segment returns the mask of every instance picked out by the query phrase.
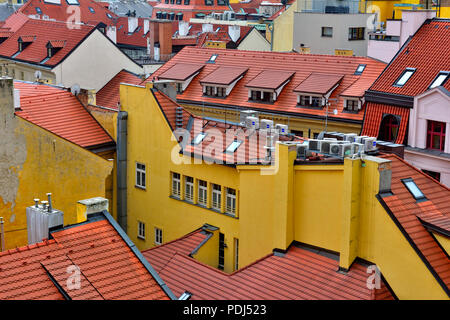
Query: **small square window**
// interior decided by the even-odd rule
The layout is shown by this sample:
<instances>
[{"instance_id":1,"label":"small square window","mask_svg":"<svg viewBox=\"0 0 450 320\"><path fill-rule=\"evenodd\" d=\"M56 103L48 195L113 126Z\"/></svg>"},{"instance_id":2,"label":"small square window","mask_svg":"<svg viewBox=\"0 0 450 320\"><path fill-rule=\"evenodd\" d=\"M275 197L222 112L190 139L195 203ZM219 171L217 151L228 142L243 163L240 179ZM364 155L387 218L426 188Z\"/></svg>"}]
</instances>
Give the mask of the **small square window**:
<instances>
[{"instance_id":1,"label":"small square window","mask_svg":"<svg viewBox=\"0 0 450 320\"><path fill-rule=\"evenodd\" d=\"M140 221L138 221L138 236L136 236L140 239L145 240L145 223L144 223Z\"/></svg>"},{"instance_id":2,"label":"small square window","mask_svg":"<svg viewBox=\"0 0 450 320\"><path fill-rule=\"evenodd\" d=\"M140 163L136 163L136 187L138 187L144 189L146 188L146 167L144 164Z\"/></svg>"},{"instance_id":3,"label":"small square window","mask_svg":"<svg viewBox=\"0 0 450 320\"><path fill-rule=\"evenodd\" d=\"M156 227L154 228L155 234L155 241L154 241L156 245L161 245L163 242L163 233L162 229Z\"/></svg>"},{"instance_id":4,"label":"small square window","mask_svg":"<svg viewBox=\"0 0 450 320\"><path fill-rule=\"evenodd\" d=\"M322 27L322 37L332 37L333 33L333 28L331 27Z\"/></svg>"},{"instance_id":5,"label":"small square window","mask_svg":"<svg viewBox=\"0 0 450 320\"><path fill-rule=\"evenodd\" d=\"M233 215L237 214L236 213L236 190L231 188L226 188L226 213Z\"/></svg>"},{"instance_id":6,"label":"small square window","mask_svg":"<svg viewBox=\"0 0 450 320\"><path fill-rule=\"evenodd\" d=\"M40 7L35 7L35 9L37 14L42 14L42 11Z\"/></svg>"},{"instance_id":7,"label":"small square window","mask_svg":"<svg viewBox=\"0 0 450 320\"><path fill-rule=\"evenodd\" d=\"M215 63L216 60L218 56L218 54L213 54L207 62L208 63Z\"/></svg>"}]
</instances>

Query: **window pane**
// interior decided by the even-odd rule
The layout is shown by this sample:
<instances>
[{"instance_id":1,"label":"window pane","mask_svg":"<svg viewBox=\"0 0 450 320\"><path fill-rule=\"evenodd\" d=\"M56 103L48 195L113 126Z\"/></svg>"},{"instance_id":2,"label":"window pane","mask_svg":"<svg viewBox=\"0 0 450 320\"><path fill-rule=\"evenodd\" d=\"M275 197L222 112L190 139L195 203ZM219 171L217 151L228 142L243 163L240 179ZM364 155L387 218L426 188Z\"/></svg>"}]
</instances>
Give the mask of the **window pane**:
<instances>
[{"instance_id":1,"label":"window pane","mask_svg":"<svg viewBox=\"0 0 450 320\"><path fill-rule=\"evenodd\" d=\"M402 86L407 82L414 72L415 71L411 71L409 70L407 71L406 71L396 83L396 85Z\"/></svg>"},{"instance_id":2,"label":"window pane","mask_svg":"<svg viewBox=\"0 0 450 320\"><path fill-rule=\"evenodd\" d=\"M434 81L430 87L430 89L434 88L443 84L449 75L448 73L443 73L439 74L435 81Z\"/></svg>"}]
</instances>

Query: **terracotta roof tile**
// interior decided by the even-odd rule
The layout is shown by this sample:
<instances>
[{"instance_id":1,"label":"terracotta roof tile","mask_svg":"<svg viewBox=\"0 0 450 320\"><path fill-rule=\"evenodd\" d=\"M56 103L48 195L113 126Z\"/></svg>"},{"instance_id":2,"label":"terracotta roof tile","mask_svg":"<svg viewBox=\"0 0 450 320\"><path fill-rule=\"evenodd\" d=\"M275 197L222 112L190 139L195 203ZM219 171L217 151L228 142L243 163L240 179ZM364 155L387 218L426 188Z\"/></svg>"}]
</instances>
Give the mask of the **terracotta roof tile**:
<instances>
[{"instance_id":1,"label":"terracotta roof tile","mask_svg":"<svg viewBox=\"0 0 450 320\"><path fill-rule=\"evenodd\" d=\"M205 77L200 80L201 83L208 83L224 85L228 85L236 80L245 73L249 69L246 67L234 67L220 66L212 72Z\"/></svg>"},{"instance_id":2,"label":"terracotta roof tile","mask_svg":"<svg viewBox=\"0 0 450 320\"><path fill-rule=\"evenodd\" d=\"M273 70L269 70L265 69L248 82L246 83L246 87L260 88L267 89L271 89L276 90L288 81L293 76L295 72L287 71Z\"/></svg>"},{"instance_id":3,"label":"terracotta roof tile","mask_svg":"<svg viewBox=\"0 0 450 320\"><path fill-rule=\"evenodd\" d=\"M394 299L383 282L381 288L375 291L368 289L366 283L366 267L357 262L353 264L349 272L345 275L337 272L338 268L338 261L308 250L301 246L292 245L284 256L279 256L271 254L256 261L252 264L231 274L224 273L187 256L189 249L200 242L200 230L175 241L151 249L143 252L144 257L154 266L163 279L177 296L186 290L192 293L192 300L270 300L337 299L365 300L378 299ZM184 244L189 241L190 245Z\"/></svg>"},{"instance_id":4,"label":"terracotta roof tile","mask_svg":"<svg viewBox=\"0 0 450 320\"><path fill-rule=\"evenodd\" d=\"M299 92L321 94L326 94L331 90L341 81L344 76L342 75L331 74L317 73L312 73L293 90Z\"/></svg>"},{"instance_id":5,"label":"terracotta roof tile","mask_svg":"<svg viewBox=\"0 0 450 320\"><path fill-rule=\"evenodd\" d=\"M178 63L174 65L169 69L163 73L159 74L158 78L162 79L166 79L184 81L192 76L198 72L203 68L203 64L201 64Z\"/></svg>"},{"instance_id":6,"label":"terracotta roof tile","mask_svg":"<svg viewBox=\"0 0 450 320\"><path fill-rule=\"evenodd\" d=\"M14 84L15 88L19 90L21 97L20 103L22 108L16 111L16 115L59 136L80 146L87 148L108 143L114 143L112 139L100 125L83 106L78 99L66 90L46 85L29 84L25 82L15 81Z\"/></svg>"}]
</instances>

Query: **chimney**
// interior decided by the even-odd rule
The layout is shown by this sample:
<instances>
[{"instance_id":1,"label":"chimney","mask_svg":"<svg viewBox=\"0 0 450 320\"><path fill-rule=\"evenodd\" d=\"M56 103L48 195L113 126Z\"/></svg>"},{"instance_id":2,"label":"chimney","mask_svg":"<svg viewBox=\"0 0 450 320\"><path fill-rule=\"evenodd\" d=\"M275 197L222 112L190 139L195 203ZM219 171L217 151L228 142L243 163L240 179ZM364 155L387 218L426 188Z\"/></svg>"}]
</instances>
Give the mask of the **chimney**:
<instances>
[{"instance_id":1,"label":"chimney","mask_svg":"<svg viewBox=\"0 0 450 320\"><path fill-rule=\"evenodd\" d=\"M237 42L237 41L240 37L240 26L238 25L229 25L228 30L228 34L233 42Z\"/></svg>"},{"instance_id":2,"label":"chimney","mask_svg":"<svg viewBox=\"0 0 450 320\"><path fill-rule=\"evenodd\" d=\"M107 26L106 30L106 34L109 39L116 44L117 42L117 30L115 26Z\"/></svg>"},{"instance_id":3,"label":"chimney","mask_svg":"<svg viewBox=\"0 0 450 320\"><path fill-rule=\"evenodd\" d=\"M161 59L163 61L167 61L170 59L172 52L172 21L162 21L159 25L159 41L160 49L159 47Z\"/></svg>"},{"instance_id":4,"label":"chimney","mask_svg":"<svg viewBox=\"0 0 450 320\"><path fill-rule=\"evenodd\" d=\"M85 222L87 220L88 216L92 214L97 213L104 211L108 211L109 206L109 202L108 199L100 197L94 197L96 198L92 198L78 201L77 206L77 223Z\"/></svg>"},{"instance_id":5,"label":"chimney","mask_svg":"<svg viewBox=\"0 0 450 320\"><path fill-rule=\"evenodd\" d=\"M202 24L202 33L211 32L213 32L213 26L214 25L210 24L204 23L206 24Z\"/></svg>"},{"instance_id":6,"label":"chimney","mask_svg":"<svg viewBox=\"0 0 450 320\"><path fill-rule=\"evenodd\" d=\"M149 31L149 21L148 19L144 19L144 23L143 30L144 35L148 33L147 32Z\"/></svg>"},{"instance_id":7,"label":"chimney","mask_svg":"<svg viewBox=\"0 0 450 320\"><path fill-rule=\"evenodd\" d=\"M26 208L27 227L28 237L28 245L40 242L44 239L48 239L52 230L60 228L64 225L63 212L59 210L54 209L52 203L51 194L47 194L48 198L48 201L42 201L40 205L38 199L34 199L34 205Z\"/></svg>"},{"instance_id":8,"label":"chimney","mask_svg":"<svg viewBox=\"0 0 450 320\"><path fill-rule=\"evenodd\" d=\"M128 32L131 33L132 33L137 29L138 25L138 18L136 17L129 16L128 19Z\"/></svg>"},{"instance_id":9,"label":"chimney","mask_svg":"<svg viewBox=\"0 0 450 320\"><path fill-rule=\"evenodd\" d=\"M80 89L80 91L77 96L78 99L85 107L89 105L96 105L96 94L95 90L91 89L92 90L86 89Z\"/></svg>"},{"instance_id":10,"label":"chimney","mask_svg":"<svg viewBox=\"0 0 450 320\"><path fill-rule=\"evenodd\" d=\"M20 109L21 106L20 101L20 90L18 89L14 89L14 108L15 110Z\"/></svg>"},{"instance_id":11,"label":"chimney","mask_svg":"<svg viewBox=\"0 0 450 320\"><path fill-rule=\"evenodd\" d=\"M179 36L183 37L188 35L189 29L189 23L186 21L179 21L179 27L178 32Z\"/></svg>"},{"instance_id":12,"label":"chimney","mask_svg":"<svg viewBox=\"0 0 450 320\"><path fill-rule=\"evenodd\" d=\"M160 47L159 43L158 43L154 45L154 60L156 61L160 61Z\"/></svg>"}]
</instances>

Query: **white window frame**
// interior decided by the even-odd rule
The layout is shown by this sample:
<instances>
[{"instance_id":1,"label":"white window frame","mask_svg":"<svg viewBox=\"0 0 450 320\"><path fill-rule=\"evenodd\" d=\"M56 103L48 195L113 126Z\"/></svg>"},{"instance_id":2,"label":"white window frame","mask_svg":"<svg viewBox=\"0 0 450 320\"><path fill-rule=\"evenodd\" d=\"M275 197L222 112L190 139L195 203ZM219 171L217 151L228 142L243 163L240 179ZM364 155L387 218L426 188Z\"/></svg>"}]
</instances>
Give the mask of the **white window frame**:
<instances>
[{"instance_id":1,"label":"white window frame","mask_svg":"<svg viewBox=\"0 0 450 320\"><path fill-rule=\"evenodd\" d=\"M185 200L192 203L194 202L194 178L189 176L185 176ZM191 181L187 181L191 179L193 180Z\"/></svg>"},{"instance_id":2,"label":"white window frame","mask_svg":"<svg viewBox=\"0 0 450 320\"><path fill-rule=\"evenodd\" d=\"M217 184L212 184L211 190L212 189L211 208L216 210L221 211L222 191L222 186L221 186ZM217 186L221 189L219 190L218 190L213 187Z\"/></svg>"},{"instance_id":3,"label":"white window frame","mask_svg":"<svg viewBox=\"0 0 450 320\"><path fill-rule=\"evenodd\" d=\"M146 189L146 176L147 178L146 171L146 165L142 163L138 162L136 162L135 169L135 186L142 189ZM138 166L143 166L143 170L142 168L138 168ZM142 177L143 175L143 179Z\"/></svg>"},{"instance_id":4,"label":"white window frame","mask_svg":"<svg viewBox=\"0 0 450 320\"><path fill-rule=\"evenodd\" d=\"M208 194L207 187L207 181L203 180L198 180L198 204L206 207L207 205ZM205 185L200 185L203 183L205 183Z\"/></svg>"},{"instance_id":5,"label":"white window frame","mask_svg":"<svg viewBox=\"0 0 450 320\"><path fill-rule=\"evenodd\" d=\"M154 228L154 243L157 245L161 245L163 242L163 230L161 228L155 227Z\"/></svg>"},{"instance_id":6,"label":"white window frame","mask_svg":"<svg viewBox=\"0 0 450 320\"><path fill-rule=\"evenodd\" d=\"M236 195L237 195L236 189L226 187L226 200L225 211L226 213L234 216L236 215L237 199ZM234 190L234 194L229 193L230 190ZM229 201L231 201L231 206L229 206Z\"/></svg>"},{"instance_id":7,"label":"white window frame","mask_svg":"<svg viewBox=\"0 0 450 320\"><path fill-rule=\"evenodd\" d=\"M172 193L171 191L172 196L177 197L175 198L180 198L181 194L181 174L173 172L172 173ZM177 175L178 177L174 176Z\"/></svg>"},{"instance_id":8,"label":"white window frame","mask_svg":"<svg viewBox=\"0 0 450 320\"><path fill-rule=\"evenodd\" d=\"M138 221L138 233L137 238L140 239L145 240L145 223L140 221Z\"/></svg>"}]
</instances>

